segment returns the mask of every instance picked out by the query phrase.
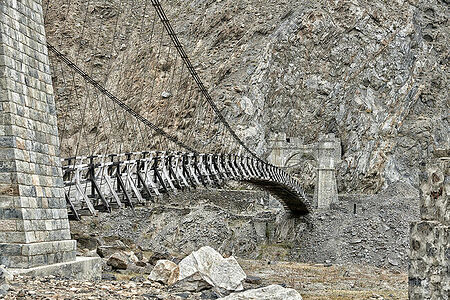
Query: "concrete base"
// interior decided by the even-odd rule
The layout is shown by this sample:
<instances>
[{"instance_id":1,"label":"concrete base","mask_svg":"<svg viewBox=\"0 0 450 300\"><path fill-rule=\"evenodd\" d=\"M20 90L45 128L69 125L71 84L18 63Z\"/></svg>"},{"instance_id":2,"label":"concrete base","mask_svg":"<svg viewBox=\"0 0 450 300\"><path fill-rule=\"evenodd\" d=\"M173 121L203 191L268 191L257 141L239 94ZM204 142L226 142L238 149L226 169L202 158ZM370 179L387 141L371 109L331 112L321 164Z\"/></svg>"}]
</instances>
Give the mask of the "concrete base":
<instances>
[{"instance_id":1,"label":"concrete base","mask_svg":"<svg viewBox=\"0 0 450 300\"><path fill-rule=\"evenodd\" d=\"M0 265L3 265L7 267L20 268L26 269L29 268L34 268L40 266L74 261L76 257L76 240L58 240L60 241L41 242L35 243L21 244L13 243L9 244L5 243L0 243Z\"/></svg>"},{"instance_id":2,"label":"concrete base","mask_svg":"<svg viewBox=\"0 0 450 300\"><path fill-rule=\"evenodd\" d=\"M6 270L15 276L18 275L36 277L40 277L52 275L58 278L81 280L101 280L102 268L102 260L98 257L77 257L75 261L54 264L25 269L17 269L9 268Z\"/></svg>"}]
</instances>

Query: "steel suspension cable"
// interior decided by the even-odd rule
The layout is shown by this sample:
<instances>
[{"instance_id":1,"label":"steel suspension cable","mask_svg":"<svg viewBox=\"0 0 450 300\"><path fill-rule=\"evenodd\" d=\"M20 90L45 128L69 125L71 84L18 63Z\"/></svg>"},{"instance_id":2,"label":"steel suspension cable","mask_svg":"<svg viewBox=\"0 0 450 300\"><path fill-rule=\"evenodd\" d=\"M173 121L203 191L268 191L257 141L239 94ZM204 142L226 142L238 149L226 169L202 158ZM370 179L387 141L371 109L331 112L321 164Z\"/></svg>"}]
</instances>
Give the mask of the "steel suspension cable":
<instances>
[{"instance_id":1,"label":"steel suspension cable","mask_svg":"<svg viewBox=\"0 0 450 300\"><path fill-rule=\"evenodd\" d=\"M151 0L152 4L154 7L160 19L173 43L176 49L189 71L204 97L212 108L214 112L218 117L221 122L222 122L233 137L242 147L246 151L252 156L258 160L264 161L246 146L244 142L240 139L217 107L192 64L177 36L172 27L166 15L164 10L161 5L159 0Z\"/></svg>"},{"instance_id":2,"label":"steel suspension cable","mask_svg":"<svg viewBox=\"0 0 450 300\"><path fill-rule=\"evenodd\" d=\"M177 137L171 135L163 130L135 111L129 106L118 98L103 86L96 81L76 65L68 58L49 43L47 43L48 49L55 54L55 55L75 72L79 74L84 80L92 85L111 100L128 113L160 135L171 141L182 148L194 153L199 153L189 146L180 141Z\"/></svg>"}]
</instances>

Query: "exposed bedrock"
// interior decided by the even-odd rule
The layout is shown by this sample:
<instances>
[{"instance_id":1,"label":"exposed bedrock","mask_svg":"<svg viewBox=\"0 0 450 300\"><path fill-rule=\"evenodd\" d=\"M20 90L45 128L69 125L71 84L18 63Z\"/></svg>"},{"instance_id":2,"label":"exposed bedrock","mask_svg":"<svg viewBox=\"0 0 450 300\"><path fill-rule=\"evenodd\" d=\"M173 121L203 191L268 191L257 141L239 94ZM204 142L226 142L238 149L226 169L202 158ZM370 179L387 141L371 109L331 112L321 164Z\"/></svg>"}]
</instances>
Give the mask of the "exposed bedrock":
<instances>
[{"instance_id":1,"label":"exposed bedrock","mask_svg":"<svg viewBox=\"0 0 450 300\"><path fill-rule=\"evenodd\" d=\"M426 162L435 149L448 149L450 145L448 113L448 23L449 9L448 2L440 0L351 1L347 0L289 1L282 0L261 2L256 0L232 1L178 1L162 1L167 14L199 73L215 100L239 135L259 153L266 153L268 135L272 132L284 132L289 136L302 137L305 143L316 142L319 134L333 133L342 140L342 163L338 172L338 188L340 193L372 193L380 191L397 182L404 182L418 189L419 166ZM122 47L114 53L94 51L97 23L88 28L83 37L75 13L62 20L66 13L65 1L52 2L47 27L49 39L70 53L78 49L79 60L94 61L93 74L104 74L110 65L126 64L121 74L118 67L112 69L107 86L124 99L130 98L133 93L126 88L143 85L150 71L157 67L157 62L148 61L136 47ZM90 20L103 20L117 15L124 6L115 1L91 1L86 17ZM132 106L143 112L158 111L159 99L151 99L144 88L142 96ZM122 45L134 45L136 35L122 34L121 40ZM113 33L115 23L101 28L105 35ZM126 21L138 28L138 18L129 17ZM174 110L183 110L183 103L173 102ZM94 126L87 117L86 126L96 130ZM75 1L72 5L84 9L82 4ZM62 146L70 145L73 141L69 138ZM67 128L76 126L68 121ZM64 39L58 37L63 33Z\"/></svg>"}]
</instances>

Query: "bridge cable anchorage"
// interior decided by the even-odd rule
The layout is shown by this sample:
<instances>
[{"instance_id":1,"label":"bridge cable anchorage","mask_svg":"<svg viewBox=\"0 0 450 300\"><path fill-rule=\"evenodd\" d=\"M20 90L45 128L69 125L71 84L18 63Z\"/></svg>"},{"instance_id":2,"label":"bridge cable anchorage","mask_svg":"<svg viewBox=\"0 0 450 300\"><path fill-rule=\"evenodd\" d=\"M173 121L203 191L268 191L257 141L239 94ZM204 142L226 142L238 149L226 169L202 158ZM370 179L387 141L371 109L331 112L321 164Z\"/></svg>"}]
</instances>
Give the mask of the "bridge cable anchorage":
<instances>
[{"instance_id":1,"label":"bridge cable anchorage","mask_svg":"<svg viewBox=\"0 0 450 300\"><path fill-rule=\"evenodd\" d=\"M218 117L219 119L224 125L228 131L239 144L253 157L258 160L265 161L262 159L252 151L248 147L238 136L227 121L218 108L214 102L211 96L207 90L198 74L191 62L177 36L172 27L170 22L167 17L164 10L161 5L159 0L151 0L152 4L157 12L158 15L167 32L173 43L176 49L190 73L204 97L205 97L208 103L212 108L214 112Z\"/></svg>"},{"instance_id":2,"label":"bridge cable anchorage","mask_svg":"<svg viewBox=\"0 0 450 300\"><path fill-rule=\"evenodd\" d=\"M56 55L58 59L62 61L73 70L81 76L84 80L92 85L102 93L139 121L153 130L160 135L163 136L177 145L189 151L190 152L197 153L199 152L182 142L176 137L166 132L162 129L154 124L134 110L129 106L118 98L103 86L86 73L76 65L66 56L59 51L52 45L48 42L47 44L48 49Z\"/></svg>"}]
</instances>

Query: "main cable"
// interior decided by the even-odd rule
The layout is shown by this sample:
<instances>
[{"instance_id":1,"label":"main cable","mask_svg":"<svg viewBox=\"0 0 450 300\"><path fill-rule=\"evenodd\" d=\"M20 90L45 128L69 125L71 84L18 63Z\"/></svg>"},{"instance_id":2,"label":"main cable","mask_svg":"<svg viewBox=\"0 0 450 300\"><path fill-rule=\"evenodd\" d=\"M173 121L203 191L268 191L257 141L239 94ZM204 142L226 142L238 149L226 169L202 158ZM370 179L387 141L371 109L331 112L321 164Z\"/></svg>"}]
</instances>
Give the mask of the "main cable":
<instances>
[{"instance_id":1,"label":"main cable","mask_svg":"<svg viewBox=\"0 0 450 300\"><path fill-rule=\"evenodd\" d=\"M129 106L125 103L119 99L103 86L96 81L90 76L76 65L67 57L59 51L53 46L47 42L48 49L56 55L58 59L62 61L73 70L81 76L84 80L92 85L119 106L138 120L153 130L160 135L163 136L177 145L189 151L197 154L198 152L189 146L180 141L178 138L166 132L135 111Z\"/></svg>"},{"instance_id":2,"label":"main cable","mask_svg":"<svg viewBox=\"0 0 450 300\"><path fill-rule=\"evenodd\" d=\"M248 148L246 144L242 141L231 127L214 102L211 96L205 87L197 72L193 66L182 45L179 40L170 23L166 15L164 10L161 5L159 0L151 0L152 4L165 28L175 47L189 71L201 92L219 119L225 126L234 139L252 156L259 161L266 162L258 156L252 151Z\"/></svg>"}]
</instances>

